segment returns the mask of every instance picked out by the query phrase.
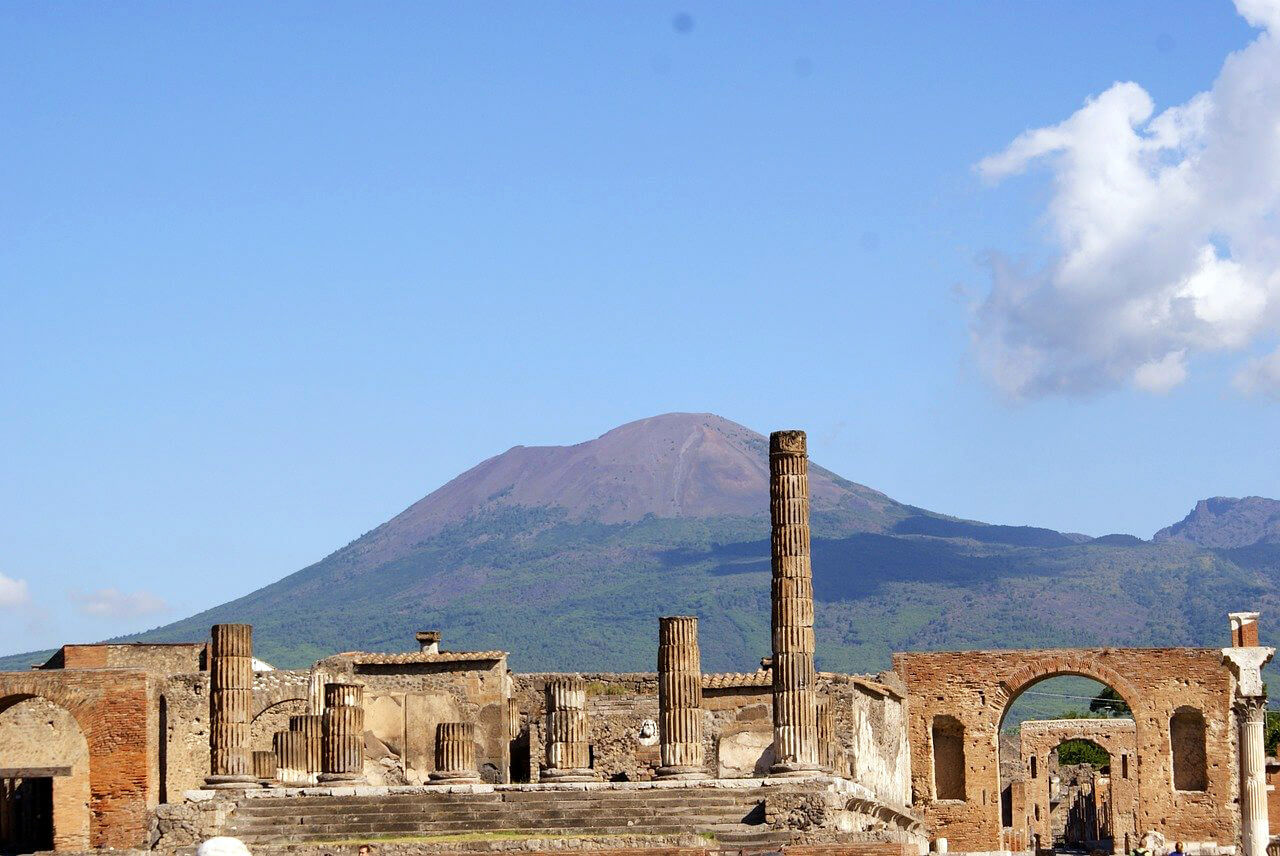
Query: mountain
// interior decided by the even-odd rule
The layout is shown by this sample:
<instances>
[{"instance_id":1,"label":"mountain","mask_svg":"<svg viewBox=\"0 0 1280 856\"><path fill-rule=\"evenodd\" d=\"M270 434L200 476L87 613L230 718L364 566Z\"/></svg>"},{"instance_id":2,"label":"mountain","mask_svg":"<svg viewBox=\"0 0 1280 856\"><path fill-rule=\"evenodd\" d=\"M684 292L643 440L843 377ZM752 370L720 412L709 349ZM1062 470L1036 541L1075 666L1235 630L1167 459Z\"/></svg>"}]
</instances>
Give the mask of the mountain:
<instances>
[{"instance_id":1,"label":"mountain","mask_svg":"<svg viewBox=\"0 0 1280 856\"><path fill-rule=\"evenodd\" d=\"M418 629L441 629L446 649L506 649L516 670L653 670L659 615L698 614L704 670L753 670L769 648L769 547L767 437L712 414L667 414L621 426L594 440L567 447L516 447L475 466L385 523L312 565L244 597L130 639L150 641L202 640L216 621L251 621L259 656L282 667L300 666L339 650L406 650ZM811 463L814 580L819 668L863 672L884 669L893 650L1066 645L1217 645L1225 642L1225 612L1247 608L1280 615L1280 546L1247 535L1211 541L1206 533L1247 528L1269 532L1256 500L1229 500L1253 508L1233 511L1207 500L1201 525L1176 524L1151 542L1119 534L1096 539L1039 527L990 525L908 506ZM33 656L0 660L0 667L24 667ZM822 446L811 439L811 453L821 458Z\"/></svg>"},{"instance_id":2,"label":"mountain","mask_svg":"<svg viewBox=\"0 0 1280 856\"><path fill-rule=\"evenodd\" d=\"M1199 501L1191 512L1181 521L1157 532L1154 538L1158 541L1181 540L1212 548L1241 548L1264 544L1280 544L1280 501L1254 496L1242 498L1216 497Z\"/></svg>"}]
</instances>

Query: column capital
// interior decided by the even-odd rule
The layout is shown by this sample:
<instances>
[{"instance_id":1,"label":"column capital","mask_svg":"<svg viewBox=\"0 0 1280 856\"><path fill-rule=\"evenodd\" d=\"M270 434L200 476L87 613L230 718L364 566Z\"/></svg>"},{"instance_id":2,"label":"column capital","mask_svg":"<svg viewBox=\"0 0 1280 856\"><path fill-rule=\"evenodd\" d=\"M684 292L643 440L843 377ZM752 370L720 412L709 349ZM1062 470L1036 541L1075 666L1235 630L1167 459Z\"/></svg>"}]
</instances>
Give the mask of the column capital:
<instances>
[{"instance_id":1,"label":"column capital","mask_svg":"<svg viewBox=\"0 0 1280 856\"><path fill-rule=\"evenodd\" d=\"M1241 698L1264 698L1264 691L1261 670L1274 656L1276 649L1268 647L1251 647L1231 647L1221 649L1223 657L1231 668L1237 680L1237 695Z\"/></svg>"}]
</instances>

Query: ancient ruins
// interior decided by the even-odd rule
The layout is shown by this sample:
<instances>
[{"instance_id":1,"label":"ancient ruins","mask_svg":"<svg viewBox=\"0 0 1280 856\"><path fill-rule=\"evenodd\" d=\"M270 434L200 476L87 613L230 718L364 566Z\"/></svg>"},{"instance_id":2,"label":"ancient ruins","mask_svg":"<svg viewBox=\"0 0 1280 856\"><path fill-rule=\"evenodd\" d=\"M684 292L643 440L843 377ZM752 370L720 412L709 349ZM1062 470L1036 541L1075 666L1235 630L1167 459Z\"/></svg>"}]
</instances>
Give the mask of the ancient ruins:
<instances>
[{"instance_id":1,"label":"ancient ruins","mask_svg":"<svg viewBox=\"0 0 1280 856\"><path fill-rule=\"evenodd\" d=\"M1127 852L1145 843L1159 853L1181 840L1189 853L1264 856L1270 842L1268 769L1262 736L1266 701L1260 670L1275 652L1259 643L1257 613L1230 613L1228 646L1220 648L1022 650L900 653L890 670L874 677L816 672L805 433L781 430L770 437L772 652L752 674L703 674L696 616L663 616L655 628L655 673L517 674L502 651L448 651L436 631L423 631L409 653L340 652L304 670L276 670L254 661L251 626L216 624L207 643L67 645L32 671L0 673L0 851L107 848L177 852L214 835L237 835L256 852L287 844L343 853L363 839L418 849L527 849L738 851L787 849L864 854L985 853L1050 850L1061 840L1094 852ZM1115 690L1132 718L1027 721L1002 757L1000 736L1009 707L1029 686L1058 675L1087 676ZM1101 746L1111 761L1104 769L1058 765L1056 750L1069 740Z\"/></svg>"}]
</instances>

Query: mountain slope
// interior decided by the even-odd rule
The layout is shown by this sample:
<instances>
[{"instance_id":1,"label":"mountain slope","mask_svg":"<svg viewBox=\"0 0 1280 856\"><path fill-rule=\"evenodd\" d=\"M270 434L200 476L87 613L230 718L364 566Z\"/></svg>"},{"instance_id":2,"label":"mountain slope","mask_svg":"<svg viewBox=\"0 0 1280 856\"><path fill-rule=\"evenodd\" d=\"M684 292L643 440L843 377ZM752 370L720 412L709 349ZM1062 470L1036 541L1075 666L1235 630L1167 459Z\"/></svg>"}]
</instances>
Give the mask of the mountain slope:
<instances>
[{"instance_id":1,"label":"mountain slope","mask_svg":"<svg viewBox=\"0 0 1280 856\"><path fill-rule=\"evenodd\" d=\"M1280 501L1255 496L1242 498L1217 497L1201 500L1183 520L1156 533L1155 541L1182 540L1212 548L1240 548L1263 544L1280 544Z\"/></svg>"},{"instance_id":2,"label":"mountain slope","mask_svg":"<svg viewBox=\"0 0 1280 856\"><path fill-rule=\"evenodd\" d=\"M215 621L253 622L259 656L282 666L299 666L340 649L405 650L417 629L441 628L447 649L508 649L514 669L653 669L658 615L699 614L704 668L710 671L753 669L769 648L769 582L767 438L710 414L667 414L620 427L592 441L567 447L516 448L480 464L336 553L247 596L132 639L162 641L204 638ZM1243 547L1207 547L1179 535L1149 542L1123 535L1094 539L1034 527L992 526L909 507L814 465L811 469L814 576L820 668L869 672L887 667L891 651L924 648L1220 644L1227 610L1280 607L1280 550L1263 542Z\"/></svg>"}]
</instances>

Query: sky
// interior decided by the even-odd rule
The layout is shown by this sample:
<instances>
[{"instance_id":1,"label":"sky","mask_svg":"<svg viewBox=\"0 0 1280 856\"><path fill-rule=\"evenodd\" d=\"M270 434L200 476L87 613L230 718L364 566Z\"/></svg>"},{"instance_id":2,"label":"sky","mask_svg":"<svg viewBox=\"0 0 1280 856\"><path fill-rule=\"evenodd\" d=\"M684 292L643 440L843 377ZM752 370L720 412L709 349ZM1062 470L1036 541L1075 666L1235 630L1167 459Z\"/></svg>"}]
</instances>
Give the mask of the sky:
<instances>
[{"instance_id":1,"label":"sky","mask_svg":"<svg viewBox=\"0 0 1280 856\"><path fill-rule=\"evenodd\" d=\"M805 427L815 461L904 502L980 521L1149 537L1207 496L1280 495L1280 0L1167 2L493 3L52 4L19 0L0 5L0 654L148 629L244 594L326 556L473 465L514 445L580 443L625 422L669 411L710 411L758 430Z\"/></svg>"}]
</instances>

